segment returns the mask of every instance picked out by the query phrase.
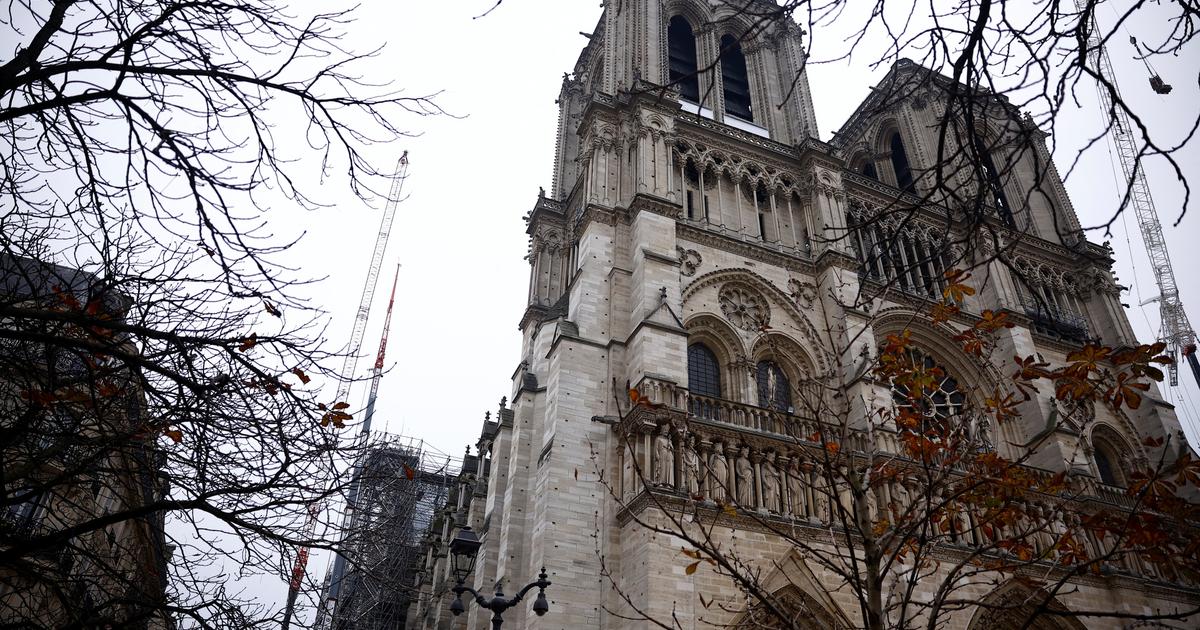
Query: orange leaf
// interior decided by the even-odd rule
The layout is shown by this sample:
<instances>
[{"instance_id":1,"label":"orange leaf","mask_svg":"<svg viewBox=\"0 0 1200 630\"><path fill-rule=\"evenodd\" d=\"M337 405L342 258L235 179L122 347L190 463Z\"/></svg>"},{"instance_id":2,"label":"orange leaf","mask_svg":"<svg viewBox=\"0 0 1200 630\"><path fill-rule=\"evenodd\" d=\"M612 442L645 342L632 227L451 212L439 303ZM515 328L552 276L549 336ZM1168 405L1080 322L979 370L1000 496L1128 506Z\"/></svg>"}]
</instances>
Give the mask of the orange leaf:
<instances>
[{"instance_id":1,"label":"orange leaf","mask_svg":"<svg viewBox=\"0 0 1200 630\"><path fill-rule=\"evenodd\" d=\"M412 480L415 478L415 473L413 469L406 465L404 467L404 474L407 480Z\"/></svg>"},{"instance_id":2,"label":"orange leaf","mask_svg":"<svg viewBox=\"0 0 1200 630\"><path fill-rule=\"evenodd\" d=\"M701 561L695 561L687 566L685 570L686 575L693 575L696 571Z\"/></svg>"},{"instance_id":3,"label":"orange leaf","mask_svg":"<svg viewBox=\"0 0 1200 630\"><path fill-rule=\"evenodd\" d=\"M641 398L640 394L637 389L633 388L629 388L629 397L631 401L635 404L637 404Z\"/></svg>"},{"instance_id":4,"label":"orange leaf","mask_svg":"<svg viewBox=\"0 0 1200 630\"><path fill-rule=\"evenodd\" d=\"M182 431L176 429L172 430L164 429L163 434L171 439L174 443L178 444L182 442L183 436Z\"/></svg>"}]
</instances>

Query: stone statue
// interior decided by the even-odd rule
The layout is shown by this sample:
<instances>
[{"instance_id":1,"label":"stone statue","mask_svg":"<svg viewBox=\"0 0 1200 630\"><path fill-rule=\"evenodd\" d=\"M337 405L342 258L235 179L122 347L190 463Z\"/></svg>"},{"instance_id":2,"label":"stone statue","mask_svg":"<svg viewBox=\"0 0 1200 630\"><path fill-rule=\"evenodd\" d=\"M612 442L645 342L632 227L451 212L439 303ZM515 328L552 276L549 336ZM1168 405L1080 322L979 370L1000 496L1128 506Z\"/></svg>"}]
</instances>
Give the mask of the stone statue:
<instances>
[{"instance_id":1,"label":"stone statue","mask_svg":"<svg viewBox=\"0 0 1200 630\"><path fill-rule=\"evenodd\" d=\"M682 475L682 489L691 497L699 496L700 492L700 479L699 458L695 449L695 437L689 434L686 439L686 443L681 453L682 457L681 473Z\"/></svg>"},{"instance_id":2,"label":"stone statue","mask_svg":"<svg viewBox=\"0 0 1200 630\"><path fill-rule=\"evenodd\" d=\"M873 525L879 519L878 508L878 500L875 490L869 486L864 489L865 495L868 521Z\"/></svg>"},{"instance_id":3,"label":"stone statue","mask_svg":"<svg viewBox=\"0 0 1200 630\"><path fill-rule=\"evenodd\" d=\"M829 524L830 515L829 511L830 501L828 481L823 473L819 471L814 477L813 486L813 495L814 511L813 518L822 523Z\"/></svg>"},{"instance_id":4,"label":"stone statue","mask_svg":"<svg viewBox=\"0 0 1200 630\"><path fill-rule=\"evenodd\" d=\"M735 471L737 479L736 498L740 507L748 509L754 507L755 502L754 481L755 483L753 465L749 458L749 446L743 446L735 463Z\"/></svg>"},{"instance_id":5,"label":"stone statue","mask_svg":"<svg viewBox=\"0 0 1200 630\"><path fill-rule=\"evenodd\" d=\"M623 452L622 480L623 488L623 496L628 497L636 493L637 489L637 483L634 462L636 456L633 444L625 441Z\"/></svg>"},{"instance_id":6,"label":"stone statue","mask_svg":"<svg viewBox=\"0 0 1200 630\"><path fill-rule=\"evenodd\" d=\"M728 482L728 465L722 444L718 442L714 446L714 451L708 463L708 479L707 484L709 496L718 504L723 504L728 502L727 486Z\"/></svg>"},{"instance_id":7,"label":"stone statue","mask_svg":"<svg viewBox=\"0 0 1200 630\"><path fill-rule=\"evenodd\" d=\"M798 457L793 457L787 470L788 512L794 516L798 517L807 515L806 484L804 480L806 473L800 466Z\"/></svg>"},{"instance_id":8,"label":"stone statue","mask_svg":"<svg viewBox=\"0 0 1200 630\"><path fill-rule=\"evenodd\" d=\"M657 485L674 486L674 448L669 433L669 425L663 424L654 442L654 458L652 478Z\"/></svg>"},{"instance_id":9,"label":"stone statue","mask_svg":"<svg viewBox=\"0 0 1200 630\"><path fill-rule=\"evenodd\" d=\"M901 481L895 481L891 488L891 500L890 504L893 520L898 521L908 508L910 504L910 493L908 487Z\"/></svg>"},{"instance_id":10,"label":"stone statue","mask_svg":"<svg viewBox=\"0 0 1200 630\"><path fill-rule=\"evenodd\" d=\"M774 455L765 457L761 465L761 479L762 505L768 512L781 513L780 494L781 487L780 480L780 475L774 463Z\"/></svg>"}]
</instances>

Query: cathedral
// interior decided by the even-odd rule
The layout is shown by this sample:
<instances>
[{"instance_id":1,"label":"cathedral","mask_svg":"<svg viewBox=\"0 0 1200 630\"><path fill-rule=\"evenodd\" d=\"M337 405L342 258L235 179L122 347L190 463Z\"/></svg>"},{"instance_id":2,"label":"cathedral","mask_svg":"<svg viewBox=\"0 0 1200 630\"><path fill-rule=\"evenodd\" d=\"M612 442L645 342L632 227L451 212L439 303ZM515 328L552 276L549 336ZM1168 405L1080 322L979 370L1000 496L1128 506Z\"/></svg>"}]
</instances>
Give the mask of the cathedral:
<instances>
[{"instance_id":1,"label":"cathedral","mask_svg":"<svg viewBox=\"0 0 1200 630\"><path fill-rule=\"evenodd\" d=\"M420 580L421 601L409 609L408 628L491 628L490 613L469 600L460 616L451 616L449 541L466 525L482 542L467 585L490 594L499 582L510 596L546 568L549 613L534 615L532 598L504 613L504 628L571 629L742 627L852 628L866 626L859 598L841 577L796 550L838 528L839 491L812 470L812 439L828 423L845 417L844 453L895 453L893 435L872 423L873 409L896 399L890 383L856 376L889 336L905 332L938 380L922 413L949 418L977 406L1006 378L1014 355L1061 365L1071 350L1093 339L1116 348L1137 344L1121 304L1108 247L1087 242L1040 131L1001 97L984 95L966 147L972 166L947 171L951 195L931 183L935 165L948 163L937 130L946 113L950 78L900 59L828 142L820 139L805 69L804 32L787 18L764 23L726 3L706 0L631 0L609 3L561 89L554 177L527 214L529 286L511 392L482 427L478 466L465 475L430 539ZM1079 501L1098 510L1127 507L1131 470L1188 451L1175 413L1152 386L1138 409L1066 407L1047 383L1018 405L1017 419L968 429L997 454L1049 476L1065 472ZM1124 558L1101 573L1064 577L1052 597L1032 597L1031 577L966 580L936 625L953 629L1195 627L1200 591L1193 580ZM700 561L672 528L695 528L737 550L738 561L791 617L762 621L731 570ZM999 329L992 358L972 361L951 339L985 313L1004 313L1015 326ZM955 267L972 272L961 311L938 322L929 317ZM861 503L873 516L914 500L903 483L869 487ZM935 557L950 566L976 544L967 525ZM928 602L939 596L937 570L908 586L911 600ZM1057 612L1115 610L1114 618L1026 614L1035 605ZM1032 513L1052 509L1053 496L1027 499ZM973 201L984 210L969 228L962 218ZM1037 576L1043 583L1059 580L1051 561Z\"/></svg>"}]
</instances>

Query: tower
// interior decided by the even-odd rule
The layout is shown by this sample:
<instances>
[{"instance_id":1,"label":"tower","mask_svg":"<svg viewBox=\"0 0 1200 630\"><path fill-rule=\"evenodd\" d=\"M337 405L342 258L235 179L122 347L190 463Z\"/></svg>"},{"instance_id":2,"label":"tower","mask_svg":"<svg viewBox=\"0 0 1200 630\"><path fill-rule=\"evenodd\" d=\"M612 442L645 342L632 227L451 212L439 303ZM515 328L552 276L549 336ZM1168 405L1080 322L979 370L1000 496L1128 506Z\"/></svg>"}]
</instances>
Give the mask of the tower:
<instances>
[{"instance_id":1,"label":"tower","mask_svg":"<svg viewBox=\"0 0 1200 630\"><path fill-rule=\"evenodd\" d=\"M989 391L1006 366L957 357L950 339L986 311L1003 312L1018 324L1002 334L1000 358L1034 355L1062 363L1071 347L1098 337L1113 346L1135 343L1109 269L1112 253L1081 238L1077 219L1040 134L1002 99L980 94L982 119L956 141L965 158L952 173L952 195L931 186L938 140L929 123L946 112L940 98L950 79L901 60L828 143L819 140L804 65L803 32L786 19L757 22L751 16L778 10L774 2L752 2L743 10L704 0L637 0L607 7L562 89L553 182L527 215L530 273L527 307L520 320L522 353L512 378L511 408L480 440L481 457L490 457L487 497L469 519L483 543L472 586L485 593L499 580L511 592L547 567L552 613L537 618L521 607L505 613L505 623L520 628L627 628L626 613L740 624L737 587L686 571L678 539L653 529L672 513L710 509L716 534L763 568L763 580L819 628L856 626L857 604L760 524L774 521L812 533L830 528L844 496L810 471L825 410L851 419L845 449L895 453L888 431L870 430L872 413L897 395L891 384L860 378L887 335L910 329L922 359L942 375L924 410L933 417L957 417ZM1172 409L1155 396L1135 414L1065 408L1046 387L1020 406L1020 420L1001 427L971 426L999 453L1078 480L1092 497L1114 497L1132 465L1179 446L1144 446L1145 437L1180 437ZM975 267L974 294L948 323L929 322L925 313L947 287L947 270ZM999 237L992 249L966 247L957 213L971 210ZM1133 605L1149 605L1131 566L1128 586L1079 586L1080 598L1121 596ZM901 487L867 489L871 509L909 500ZM966 611L956 627L991 627L1008 621ZM464 627L485 628L486 616L471 608ZM953 541L965 549L981 543L964 529ZM899 205L911 210L905 220L884 216ZM627 387L650 405L631 409ZM1031 455L1020 450L1034 436L1042 436Z\"/></svg>"}]
</instances>

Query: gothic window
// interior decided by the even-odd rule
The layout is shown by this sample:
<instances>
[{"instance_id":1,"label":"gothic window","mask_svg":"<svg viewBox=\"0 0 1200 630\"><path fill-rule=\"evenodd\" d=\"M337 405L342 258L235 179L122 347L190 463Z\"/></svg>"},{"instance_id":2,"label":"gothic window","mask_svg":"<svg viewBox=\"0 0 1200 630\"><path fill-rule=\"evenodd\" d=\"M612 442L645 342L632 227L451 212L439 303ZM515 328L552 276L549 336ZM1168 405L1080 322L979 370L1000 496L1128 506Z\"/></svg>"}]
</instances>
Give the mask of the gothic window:
<instances>
[{"instance_id":1,"label":"gothic window","mask_svg":"<svg viewBox=\"0 0 1200 630\"><path fill-rule=\"evenodd\" d=\"M890 158L896 178L896 187L911 193L915 193L914 181L909 160L899 131L894 131L890 138Z\"/></svg>"},{"instance_id":2,"label":"gothic window","mask_svg":"<svg viewBox=\"0 0 1200 630\"><path fill-rule=\"evenodd\" d=\"M6 493L5 505L0 513L0 526L8 530L10 534L17 536L31 535L41 521L43 513L44 494L29 488L17 488Z\"/></svg>"},{"instance_id":3,"label":"gothic window","mask_svg":"<svg viewBox=\"0 0 1200 630\"><path fill-rule=\"evenodd\" d=\"M929 420L950 418L961 413L965 406L966 400L957 380L931 357L917 351L909 351L912 364L918 373L922 372L929 377L929 385L922 388L923 392L911 393L906 385L893 383L893 397L898 407L912 409L924 418Z\"/></svg>"},{"instance_id":4,"label":"gothic window","mask_svg":"<svg viewBox=\"0 0 1200 630\"><path fill-rule=\"evenodd\" d=\"M669 22L668 31L669 82L680 90L680 96L687 100L699 103L699 92L698 69L695 35L692 27L683 16L674 16Z\"/></svg>"},{"instance_id":5,"label":"gothic window","mask_svg":"<svg viewBox=\"0 0 1200 630\"><path fill-rule=\"evenodd\" d=\"M788 413L792 411L790 383L780 366L773 361L765 360L757 362L756 375L758 398L758 406Z\"/></svg>"},{"instance_id":6,"label":"gothic window","mask_svg":"<svg viewBox=\"0 0 1200 630\"><path fill-rule=\"evenodd\" d=\"M765 241L779 240L775 230L774 217L771 216L771 211L770 198L771 194L762 183L758 183L753 190L753 200L756 206L759 228L759 236Z\"/></svg>"},{"instance_id":7,"label":"gothic window","mask_svg":"<svg viewBox=\"0 0 1200 630\"><path fill-rule=\"evenodd\" d=\"M864 176L874 180L879 181L878 173L873 160L865 153L859 153L851 163L851 170Z\"/></svg>"},{"instance_id":8,"label":"gothic window","mask_svg":"<svg viewBox=\"0 0 1200 630\"><path fill-rule=\"evenodd\" d=\"M1116 467L1112 457L1105 448L1097 448L1094 452L1094 458L1099 476L1102 483L1112 486L1118 486L1120 484L1116 475Z\"/></svg>"},{"instance_id":9,"label":"gothic window","mask_svg":"<svg viewBox=\"0 0 1200 630\"><path fill-rule=\"evenodd\" d=\"M1107 427L1097 427L1092 437L1093 451L1092 455L1098 477L1100 482L1109 486L1122 487L1126 486L1126 481L1121 464L1121 454L1125 450L1115 445L1120 442Z\"/></svg>"},{"instance_id":10,"label":"gothic window","mask_svg":"<svg viewBox=\"0 0 1200 630\"><path fill-rule=\"evenodd\" d=\"M749 121L753 121L753 116L747 67L745 58L740 44L736 38L727 34L721 38L721 46L720 59L723 83L723 92L726 114Z\"/></svg>"},{"instance_id":11,"label":"gothic window","mask_svg":"<svg viewBox=\"0 0 1200 630\"><path fill-rule=\"evenodd\" d=\"M972 139L979 169L984 179L984 185L988 188L993 202L1001 219L1011 227L1015 227L1015 223L1013 213L1003 189L1000 171L996 168L990 152L979 133L973 133Z\"/></svg>"},{"instance_id":12,"label":"gothic window","mask_svg":"<svg viewBox=\"0 0 1200 630\"><path fill-rule=\"evenodd\" d=\"M688 347L688 377L689 389L691 393L704 396L715 397L721 397L720 374L719 363L714 353L705 345L701 343L694 343Z\"/></svg>"}]
</instances>

